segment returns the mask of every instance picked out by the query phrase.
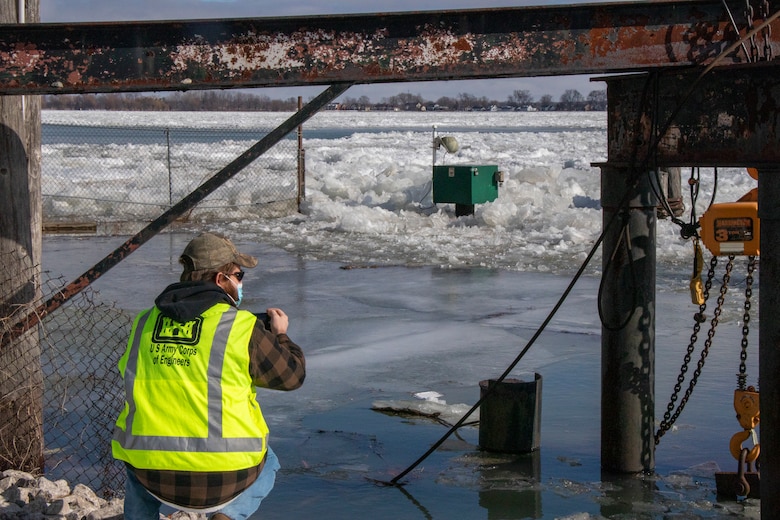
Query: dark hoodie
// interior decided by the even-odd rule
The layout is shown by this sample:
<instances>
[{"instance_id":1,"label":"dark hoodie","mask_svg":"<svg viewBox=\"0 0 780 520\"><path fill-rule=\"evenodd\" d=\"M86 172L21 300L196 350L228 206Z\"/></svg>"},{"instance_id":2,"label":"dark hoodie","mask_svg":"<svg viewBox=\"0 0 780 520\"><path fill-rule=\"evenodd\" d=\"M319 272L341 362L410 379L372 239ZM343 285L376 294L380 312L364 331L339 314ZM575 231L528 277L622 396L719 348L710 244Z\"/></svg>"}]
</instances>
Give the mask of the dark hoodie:
<instances>
[{"instance_id":1,"label":"dark hoodie","mask_svg":"<svg viewBox=\"0 0 780 520\"><path fill-rule=\"evenodd\" d=\"M204 282L193 282L189 281L170 284L155 300L155 304L160 310L162 314L181 323L191 321L208 309L220 302L235 306L233 299L222 289L216 284Z\"/></svg>"}]
</instances>

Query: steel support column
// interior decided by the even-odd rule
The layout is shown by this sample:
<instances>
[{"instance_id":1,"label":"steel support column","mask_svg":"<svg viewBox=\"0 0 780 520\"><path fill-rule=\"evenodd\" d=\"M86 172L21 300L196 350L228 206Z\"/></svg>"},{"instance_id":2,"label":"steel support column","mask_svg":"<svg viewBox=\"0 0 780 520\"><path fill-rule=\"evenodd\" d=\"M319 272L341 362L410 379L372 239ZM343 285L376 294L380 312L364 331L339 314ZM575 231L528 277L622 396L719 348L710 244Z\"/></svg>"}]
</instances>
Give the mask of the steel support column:
<instances>
[{"instance_id":1,"label":"steel support column","mask_svg":"<svg viewBox=\"0 0 780 520\"><path fill-rule=\"evenodd\" d=\"M602 166L602 191L603 225L606 232L603 244L603 275L602 290L599 295L602 314L601 462L603 470L616 473L634 473L654 469L654 389L656 252L655 248L656 200L647 175L641 171Z\"/></svg>"},{"instance_id":2,"label":"steel support column","mask_svg":"<svg viewBox=\"0 0 780 520\"><path fill-rule=\"evenodd\" d=\"M761 249L760 268L759 315L759 369L761 416L760 429L761 459L761 520L775 519L780 511L780 406L780 378L780 319L780 293L777 289L777 282L780 278L780 167L759 169L759 192L758 211L761 222L760 237Z\"/></svg>"}]
</instances>

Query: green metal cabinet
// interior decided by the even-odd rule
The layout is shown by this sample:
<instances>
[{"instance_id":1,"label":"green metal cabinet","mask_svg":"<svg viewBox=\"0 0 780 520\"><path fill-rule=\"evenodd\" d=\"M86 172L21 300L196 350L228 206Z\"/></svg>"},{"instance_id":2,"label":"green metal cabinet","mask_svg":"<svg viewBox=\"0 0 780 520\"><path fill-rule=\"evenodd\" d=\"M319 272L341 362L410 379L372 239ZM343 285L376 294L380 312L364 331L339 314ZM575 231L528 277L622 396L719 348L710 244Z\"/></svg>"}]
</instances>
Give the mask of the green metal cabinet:
<instances>
[{"instance_id":1,"label":"green metal cabinet","mask_svg":"<svg viewBox=\"0 0 780 520\"><path fill-rule=\"evenodd\" d=\"M466 206L493 201L498 197L498 190L499 182L497 165L440 165L433 167L433 203L453 203Z\"/></svg>"}]
</instances>

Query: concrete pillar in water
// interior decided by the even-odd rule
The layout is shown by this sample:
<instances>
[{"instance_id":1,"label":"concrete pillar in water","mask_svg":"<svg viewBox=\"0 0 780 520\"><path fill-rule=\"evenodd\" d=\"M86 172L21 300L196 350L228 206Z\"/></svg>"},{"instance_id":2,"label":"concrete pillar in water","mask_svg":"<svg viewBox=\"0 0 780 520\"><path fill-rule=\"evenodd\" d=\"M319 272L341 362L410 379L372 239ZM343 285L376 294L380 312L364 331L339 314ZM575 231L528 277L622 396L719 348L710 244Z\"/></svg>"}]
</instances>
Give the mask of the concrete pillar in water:
<instances>
[{"instance_id":1,"label":"concrete pillar in water","mask_svg":"<svg viewBox=\"0 0 780 520\"><path fill-rule=\"evenodd\" d=\"M654 469L654 402L655 307L656 255L655 231L657 202L647 173L603 164L601 168L602 189L603 226L608 228L602 246L603 283L600 298L602 326L601 411L601 464L604 471L616 473L635 473Z\"/></svg>"}]
</instances>

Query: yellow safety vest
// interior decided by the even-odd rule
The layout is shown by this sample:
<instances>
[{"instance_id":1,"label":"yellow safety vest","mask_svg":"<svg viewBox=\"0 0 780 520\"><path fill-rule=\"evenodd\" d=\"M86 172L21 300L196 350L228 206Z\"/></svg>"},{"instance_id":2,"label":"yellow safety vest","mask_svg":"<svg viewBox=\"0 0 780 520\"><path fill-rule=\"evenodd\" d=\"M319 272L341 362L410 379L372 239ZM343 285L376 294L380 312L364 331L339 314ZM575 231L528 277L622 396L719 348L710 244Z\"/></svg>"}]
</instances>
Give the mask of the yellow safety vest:
<instances>
[{"instance_id":1,"label":"yellow safety vest","mask_svg":"<svg viewBox=\"0 0 780 520\"><path fill-rule=\"evenodd\" d=\"M261 412L249 372L248 343L257 318L250 312L236 309L226 303L218 303L190 322L180 323L162 315L157 307L144 311L135 319L126 350L117 365L124 380L126 401L116 423L112 443L113 456L141 469L204 471L230 471L257 466L262 461L267 449L268 428Z\"/></svg>"}]
</instances>

